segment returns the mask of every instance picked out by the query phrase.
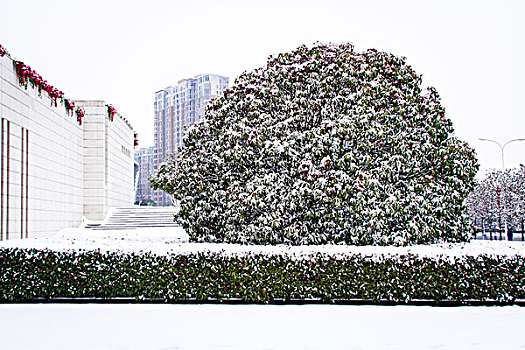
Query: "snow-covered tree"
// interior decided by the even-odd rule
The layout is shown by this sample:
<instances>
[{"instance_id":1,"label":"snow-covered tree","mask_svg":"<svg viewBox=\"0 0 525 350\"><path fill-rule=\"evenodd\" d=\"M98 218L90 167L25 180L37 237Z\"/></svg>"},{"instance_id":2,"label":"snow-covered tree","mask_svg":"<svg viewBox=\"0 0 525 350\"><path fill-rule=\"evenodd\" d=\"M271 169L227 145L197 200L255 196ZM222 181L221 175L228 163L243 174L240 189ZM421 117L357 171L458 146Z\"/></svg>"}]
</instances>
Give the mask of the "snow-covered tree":
<instances>
[{"instance_id":1,"label":"snow-covered tree","mask_svg":"<svg viewBox=\"0 0 525 350\"><path fill-rule=\"evenodd\" d=\"M494 170L489 172L483 180L477 182L474 189L468 198L468 204L470 216L478 228L489 230L498 229L502 230L506 227L521 230L525 216L525 170L521 168L519 169L508 169L504 172Z\"/></svg>"},{"instance_id":2,"label":"snow-covered tree","mask_svg":"<svg viewBox=\"0 0 525 350\"><path fill-rule=\"evenodd\" d=\"M507 198L508 207L505 211L505 218L510 226L515 230L523 230L525 217L525 169L522 166L518 169L512 169L508 171L506 186L506 190L508 193L508 200Z\"/></svg>"},{"instance_id":3,"label":"snow-covered tree","mask_svg":"<svg viewBox=\"0 0 525 350\"><path fill-rule=\"evenodd\" d=\"M194 241L225 242L255 244L352 244L401 245L442 241L460 241L468 239L468 214L464 200L474 185L473 179L478 167L473 150L453 136L453 129L435 89L422 93L421 78L402 58L374 50L357 53L350 44L332 45L317 44L311 48L302 46L294 51L269 58L266 67L243 73L223 96L209 105L203 120L184 134L185 147L176 158L163 165L151 180L152 185L173 194L180 202L181 209L176 218Z\"/></svg>"},{"instance_id":4,"label":"snow-covered tree","mask_svg":"<svg viewBox=\"0 0 525 350\"><path fill-rule=\"evenodd\" d=\"M488 173L486 178L481 181L477 181L474 189L468 197L468 204L470 217L477 227L482 227L487 229L492 228L499 227L500 225L502 202L501 189L502 191L502 173L498 171L493 171Z\"/></svg>"}]
</instances>

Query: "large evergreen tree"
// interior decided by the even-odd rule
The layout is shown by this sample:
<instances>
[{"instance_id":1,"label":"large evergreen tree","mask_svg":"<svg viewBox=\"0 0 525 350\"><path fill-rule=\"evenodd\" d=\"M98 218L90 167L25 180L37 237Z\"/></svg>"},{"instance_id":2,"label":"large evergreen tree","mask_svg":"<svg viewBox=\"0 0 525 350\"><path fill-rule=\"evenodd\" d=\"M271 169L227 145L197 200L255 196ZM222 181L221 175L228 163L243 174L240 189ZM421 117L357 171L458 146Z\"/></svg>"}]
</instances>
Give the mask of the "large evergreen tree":
<instances>
[{"instance_id":1,"label":"large evergreen tree","mask_svg":"<svg viewBox=\"0 0 525 350\"><path fill-rule=\"evenodd\" d=\"M233 86L207 108L205 118L185 133L185 147L177 157L165 163L151 181L154 186L173 194L180 202L181 209L176 218L194 241L224 242L258 244L357 244L400 245L444 241L461 241L467 239L468 216L464 200L473 186L473 179L478 167L473 150L453 136L453 128L434 88L422 94L421 79L402 58L374 50L357 53L350 44L334 45L318 44L311 48L303 46L292 52L269 58L265 67L241 75Z\"/></svg>"}]
</instances>

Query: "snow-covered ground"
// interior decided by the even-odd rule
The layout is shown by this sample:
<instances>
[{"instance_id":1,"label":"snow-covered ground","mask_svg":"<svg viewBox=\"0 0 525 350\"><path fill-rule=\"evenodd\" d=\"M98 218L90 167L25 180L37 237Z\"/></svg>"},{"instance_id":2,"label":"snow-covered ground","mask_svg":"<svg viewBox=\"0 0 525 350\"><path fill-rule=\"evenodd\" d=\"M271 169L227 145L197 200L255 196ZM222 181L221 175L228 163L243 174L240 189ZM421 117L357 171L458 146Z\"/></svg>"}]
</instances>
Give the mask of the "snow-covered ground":
<instances>
[{"instance_id":1,"label":"snow-covered ground","mask_svg":"<svg viewBox=\"0 0 525 350\"><path fill-rule=\"evenodd\" d=\"M515 307L468 307L444 308L413 306L360 306L318 305L288 306L263 305L91 305L46 304L42 305L0 305L0 349L16 350L21 349L99 349L220 350L238 350L349 349L390 349L411 350L434 349L483 350L487 349L508 350L525 348L523 329L525 322L525 308Z\"/></svg>"},{"instance_id":2,"label":"snow-covered ground","mask_svg":"<svg viewBox=\"0 0 525 350\"><path fill-rule=\"evenodd\" d=\"M490 241L474 240L470 243L448 244L420 245L404 247L352 246L333 245L323 246L251 246L232 244L222 244L188 243L188 237L182 228L143 228L135 230L103 230L99 231L83 229L66 229L61 231L53 237L43 238L1 241L0 247L10 247L46 249L61 251L75 249L132 252L151 252L157 254L186 253L207 251L218 252L222 251L233 254L247 252L277 253L282 252L299 256L316 252L324 252L333 254L346 253L360 253L366 255L384 255L417 254L421 256L457 256L486 254L491 255L525 255L525 242L501 241Z\"/></svg>"}]
</instances>

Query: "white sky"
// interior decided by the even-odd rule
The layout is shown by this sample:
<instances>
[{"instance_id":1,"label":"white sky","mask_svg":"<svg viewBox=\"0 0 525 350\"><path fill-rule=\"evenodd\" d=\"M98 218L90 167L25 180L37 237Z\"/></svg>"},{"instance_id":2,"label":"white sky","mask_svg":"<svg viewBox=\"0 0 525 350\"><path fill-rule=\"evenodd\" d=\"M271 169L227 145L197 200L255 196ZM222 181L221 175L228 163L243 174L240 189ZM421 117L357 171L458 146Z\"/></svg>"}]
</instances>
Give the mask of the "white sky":
<instances>
[{"instance_id":1,"label":"white sky","mask_svg":"<svg viewBox=\"0 0 525 350\"><path fill-rule=\"evenodd\" d=\"M30 65L54 86L64 91L67 97L73 99L102 99L114 105L120 113L130 121L139 135L141 146L153 145L153 101L155 91L176 84L178 80L206 72L229 76L231 81L243 71L262 67L269 55L292 50L302 44L352 42L359 51L374 48L406 57L415 70L423 76L424 85L436 87L458 136L476 149L482 169L501 168L501 153L497 145L479 141L480 136L502 142L517 138L525 138L525 113L523 109L525 72L524 64L525 0L476 1L446 0L441 1L381 0L346 1L340 0L268 0L264 1L232 0L116 0L67 1L63 0L0 0L0 43L16 58ZM505 167L515 167L525 163L525 141L509 144L505 151Z\"/></svg>"}]
</instances>

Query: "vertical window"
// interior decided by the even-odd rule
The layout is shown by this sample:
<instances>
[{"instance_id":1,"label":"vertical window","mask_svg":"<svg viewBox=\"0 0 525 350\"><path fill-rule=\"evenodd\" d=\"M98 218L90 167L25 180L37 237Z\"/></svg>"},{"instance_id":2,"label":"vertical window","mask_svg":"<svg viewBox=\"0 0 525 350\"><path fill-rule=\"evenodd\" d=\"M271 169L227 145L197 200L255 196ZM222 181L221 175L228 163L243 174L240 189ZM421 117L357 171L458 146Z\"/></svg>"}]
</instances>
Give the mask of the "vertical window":
<instances>
[{"instance_id":1,"label":"vertical window","mask_svg":"<svg viewBox=\"0 0 525 350\"><path fill-rule=\"evenodd\" d=\"M10 184L10 121L6 119L2 118L1 129L1 217L0 240L9 240L9 228Z\"/></svg>"}]
</instances>

